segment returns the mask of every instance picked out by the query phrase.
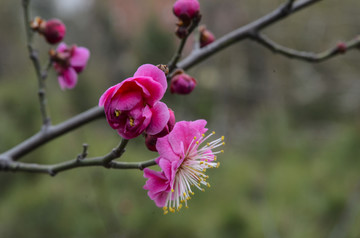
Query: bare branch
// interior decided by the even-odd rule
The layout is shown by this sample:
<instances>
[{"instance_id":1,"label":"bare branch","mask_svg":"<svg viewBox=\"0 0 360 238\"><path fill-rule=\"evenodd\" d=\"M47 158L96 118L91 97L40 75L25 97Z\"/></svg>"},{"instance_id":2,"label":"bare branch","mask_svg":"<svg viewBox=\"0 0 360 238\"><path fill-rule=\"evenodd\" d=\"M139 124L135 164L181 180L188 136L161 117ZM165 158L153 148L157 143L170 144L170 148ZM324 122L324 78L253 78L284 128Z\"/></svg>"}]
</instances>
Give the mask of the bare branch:
<instances>
[{"instance_id":1,"label":"bare branch","mask_svg":"<svg viewBox=\"0 0 360 238\"><path fill-rule=\"evenodd\" d=\"M32 62L37 76L38 82L38 94L40 105L40 109L42 117L42 120L43 130L46 130L51 124L51 120L49 116L46 108L47 106L46 97L45 80L47 76L47 71L49 67L50 66L48 66L46 71L42 72L40 62L38 56L38 52L33 48L32 43L33 33L31 28L30 27L30 19L29 8L30 0L23 0L24 24L25 24L26 32L27 45L29 54L29 56Z\"/></svg>"},{"instance_id":2,"label":"bare branch","mask_svg":"<svg viewBox=\"0 0 360 238\"><path fill-rule=\"evenodd\" d=\"M342 42L331 48L327 50L320 53L318 53L299 51L285 47L273 41L263 34L254 34L252 38L255 41L261 44L275 53L281 54L285 56L290 58L294 58L306 61L313 62L320 62L331 58L337 55L345 53L345 51L356 48L360 47L360 35L351 40L347 42Z\"/></svg>"},{"instance_id":3,"label":"bare branch","mask_svg":"<svg viewBox=\"0 0 360 238\"><path fill-rule=\"evenodd\" d=\"M214 42L196 51L195 51L186 58L177 64L178 67L184 69L188 69L192 67L201 62L212 55L229 46L235 43L250 37L252 33L258 32L263 29L276 22L277 22L294 13L321 0L299 0L291 3L291 9L288 11L284 11L285 7L289 6L289 2L283 4L272 12L257 20L244 26L237 29L225 35Z\"/></svg>"},{"instance_id":4,"label":"bare branch","mask_svg":"<svg viewBox=\"0 0 360 238\"><path fill-rule=\"evenodd\" d=\"M168 62L169 73L168 75L170 76L172 72L176 67L176 65L180 58L182 54L183 49L187 40L189 36L198 25L201 19L201 16L197 16L199 17L194 18L189 28L188 32L185 37L181 39L180 44L177 50L169 63Z\"/></svg>"},{"instance_id":5,"label":"bare branch","mask_svg":"<svg viewBox=\"0 0 360 238\"><path fill-rule=\"evenodd\" d=\"M88 123L94 120L99 118L103 118L104 116L103 108L99 107L94 107L86 111L71 118L64 122L54 126L50 126L46 131L41 131L14 147L0 155L0 158L6 158L16 160L27 154L32 151L44 144L64 134Z\"/></svg>"}]
</instances>

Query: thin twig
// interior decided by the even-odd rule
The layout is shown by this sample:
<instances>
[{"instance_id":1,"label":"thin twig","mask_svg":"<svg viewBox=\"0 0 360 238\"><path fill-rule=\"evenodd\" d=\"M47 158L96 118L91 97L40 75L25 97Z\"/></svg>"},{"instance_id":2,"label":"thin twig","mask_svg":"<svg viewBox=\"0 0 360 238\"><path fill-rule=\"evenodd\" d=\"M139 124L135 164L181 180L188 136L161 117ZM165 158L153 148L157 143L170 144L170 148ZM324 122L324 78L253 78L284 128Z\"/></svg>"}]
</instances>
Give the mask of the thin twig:
<instances>
[{"instance_id":1,"label":"thin twig","mask_svg":"<svg viewBox=\"0 0 360 238\"><path fill-rule=\"evenodd\" d=\"M337 55L345 53L345 51L356 48L360 47L360 36L358 36L348 42L344 42L333 47L320 53L309 52L299 51L289 48L283 46L273 41L263 34L258 33L253 35L252 39L274 52L285 56L291 58L295 58L301 60L312 62L320 62L331 58Z\"/></svg>"},{"instance_id":2,"label":"thin twig","mask_svg":"<svg viewBox=\"0 0 360 238\"><path fill-rule=\"evenodd\" d=\"M188 30L188 32L185 37L181 39L179 46L177 50L169 63L168 62L169 74L167 75L171 75L171 74L176 67L177 62L178 62L181 57L184 47L188 38L196 27L197 27L201 19L201 16L197 16L199 17L194 18Z\"/></svg>"},{"instance_id":3,"label":"thin twig","mask_svg":"<svg viewBox=\"0 0 360 238\"><path fill-rule=\"evenodd\" d=\"M100 107L94 107L90 109L71 118L64 122L54 126L50 126L46 131L41 131L26 140L0 155L0 158L18 160L23 156L34 150L44 144L64 134L88 123L99 118L104 118L104 109Z\"/></svg>"},{"instance_id":4,"label":"thin twig","mask_svg":"<svg viewBox=\"0 0 360 238\"><path fill-rule=\"evenodd\" d=\"M121 156L125 151L125 147L126 147L129 140L125 139L122 139L122 140L118 147L113 149L111 153L110 153L106 156L103 159L103 165L106 167L108 167L111 161L117 158L121 157Z\"/></svg>"},{"instance_id":5,"label":"thin twig","mask_svg":"<svg viewBox=\"0 0 360 238\"><path fill-rule=\"evenodd\" d=\"M294 13L322 0L298 0L293 2L292 7L288 12L284 11L284 7L288 6L288 3L283 4L276 9L270 13L262 17L257 20L235 30L229 33L218 39L212 43L196 51L194 51L187 57L177 64L178 67L185 70L190 68L201 62L216 53L233 44L250 37L254 32L258 32L274 23L279 21Z\"/></svg>"},{"instance_id":6,"label":"thin twig","mask_svg":"<svg viewBox=\"0 0 360 238\"><path fill-rule=\"evenodd\" d=\"M48 174L54 176L60 172L76 168L83 167L98 166L107 168L118 169L136 169L143 170L144 168L156 165L156 163L154 159L146 161L134 163L123 162L111 161L105 167L104 163L104 159L107 155L103 157L97 157L81 160L75 159L68 161L56 164L50 165L44 165L32 163L26 163L15 161L10 161L0 160L0 171L13 172L24 172L39 173Z\"/></svg>"},{"instance_id":7,"label":"thin twig","mask_svg":"<svg viewBox=\"0 0 360 238\"><path fill-rule=\"evenodd\" d=\"M30 58L33 63L33 64L36 74L38 81L38 94L42 119L43 130L46 130L51 124L51 120L49 116L46 108L47 106L46 94L45 81L46 76L47 78L47 73L43 74L41 70L41 66L38 57L38 52L34 49L32 45L33 33L31 28L30 27L30 19L29 8L30 0L23 0L24 24L25 22L26 34L27 46Z\"/></svg>"}]
</instances>

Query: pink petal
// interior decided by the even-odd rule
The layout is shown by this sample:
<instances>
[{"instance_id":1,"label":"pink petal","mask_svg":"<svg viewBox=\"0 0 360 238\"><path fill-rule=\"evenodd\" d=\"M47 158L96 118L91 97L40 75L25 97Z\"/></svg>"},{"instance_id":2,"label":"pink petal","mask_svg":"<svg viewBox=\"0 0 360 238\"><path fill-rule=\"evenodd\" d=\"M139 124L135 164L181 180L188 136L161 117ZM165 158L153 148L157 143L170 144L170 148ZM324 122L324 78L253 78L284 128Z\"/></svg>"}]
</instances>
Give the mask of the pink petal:
<instances>
[{"instance_id":1,"label":"pink petal","mask_svg":"<svg viewBox=\"0 0 360 238\"><path fill-rule=\"evenodd\" d=\"M168 120L169 122L170 114L168 108L165 103L161 102L157 102L152 109L152 116L151 121L147 129L146 130L147 134L152 135L154 135L162 131L167 124Z\"/></svg>"},{"instance_id":2,"label":"pink petal","mask_svg":"<svg viewBox=\"0 0 360 238\"><path fill-rule=\"evenodd\" d=\"M154 193L151 191L148 192L148 196L155 202L156 206L160 207L164 207L166 203L170 190L170 185L168 191L161 192L157 193Z\"/></svg>"},{"instance_id":3,"label":"pink petal","mask_svg":"<svg viewBox=\"0 0 360 238\"><path fill-rule=\"evenodd\" d=\"M171 161L175 161L180 160L180 156L177 154L175 154L168 140L168 136L164 136L166 137L159 138L157 139L156 148L159 154L159 158L155 161L159 164L161 158L164 158Z\"/></svg>"},{"instance_id":4,"label":"pink petal","mask_svg":"<svg viewBox=\"0 0 360 238\"><path fill-rule=\"evenodd\" d=\"M90 52L87 48L83 47L75 47L75 48L70 58L70 65L75 69L77 73L80 73L85 67L90 56Z\"/></svg>"},{"instance_id":5,"label":"pink petal","mask_svg":"<svg viewBox=\"0 0 360 238\"><path fill-rule=\"evenodd\" d=\"M67 88L70 89L74 88L77 83L77 74L75 70L71 67L65 69L58 75L58 79L61 89L63 89L63 90Z\"/></svg>"},{"instance_id":6,"label":"pink petal","mask_svg":"<svg viewBox=\"0 0 360 238\"><path fill-rule=\"evenodd\" d=\"M168 186L167 182L167 178L164 175L164 173L148 169L149 168L145 168L144 171L144 177L148 179L144 187L144 189L150 190L155 193L166 190L167 186Z\"/></svg>"},{"instance_id":7,"label":"pink petal","mask_svg":"<svg viewBox=\"0 0 360 238\"><path fill-rule=\"evenodd\" d=\"M194 139L194 137L197 137L197 139L200 139L201 135L207 131L206 127L205 126L207 122L204 120L199 120L195 121L181 121L176 123L170 134L169 132L168 139L170 144L175 154L179 154L183 153L184 149L186 151L190 144ZM183 145L181 143L182 141Z\"/></svg>"},{"instance_id":8,"label":"pink petal","mask_svg":"<svg viewBox=\"0 0 360 238\"><path fill-rule=\"evenodd\" d=\"M134 77L134 79L143 90L149 92L149 94L145 96L148 105L149 104L151 107L157 101L159 101L163 96L165 91L163 91L161 84L155 81L150 77L146 77L142 76L140 77Z\"/></svg>"},{"instance_id":9,"label":"pink petal","mask_svg":"<svg viewBox=\"0 0 360 238\"><path fill-rule=\"evenodd\" d=\"M107 89L102 95L99 100L99 104L97 105L101 106L104 106L105 102L113 96L114 92L117 87L117 85L113 86Z\"/></svg>"},{"instance_id":10,"label":"pink petal","mask_svg":"<svg viewBox=\"0 0 360 238\"><path fill-rule=\"evenodd\" d=\"M167 82L166 77L164 72L157 67L153 65L149 64L144 64L138 68L134 75L134 77L143 76L148 76L152 78L157 82L160 83L163 88L162 94L164 94L166 90L167 86Z\"/></svg>"},{"instance_id":11,"label":"pink petal","mask_svg":"<svg viewBox=\"0 0 360 238\"><path fill-rule=\"evenodd\" d=\"M63 52L68 49L68 46L63 42L59 44L56 51L61 52Z\"/></svg>"},{"instance_id":12,"label":"pink petal","mask_svg":"<svg viewBox=\"0 0 360 238\"><path fill-rule=\"evenodd\" d=\"M132 109L137 105L142 102L142 97L141 92L137 91L132 91L134 92L129 92L125 94L114 94L116 95L112 98L110 107L113 107L119 110L125 110L127 111Z\"/></svg>"}]
</instances>

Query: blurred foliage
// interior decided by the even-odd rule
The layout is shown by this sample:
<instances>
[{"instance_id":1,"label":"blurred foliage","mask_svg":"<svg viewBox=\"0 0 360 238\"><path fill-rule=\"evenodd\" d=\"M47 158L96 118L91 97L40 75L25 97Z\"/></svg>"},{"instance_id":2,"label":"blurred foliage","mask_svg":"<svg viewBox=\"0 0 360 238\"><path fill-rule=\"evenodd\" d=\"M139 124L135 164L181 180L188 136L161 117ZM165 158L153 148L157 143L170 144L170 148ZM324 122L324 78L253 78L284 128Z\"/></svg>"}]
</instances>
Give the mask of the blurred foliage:
<instances>
[{"instance_id":1,"label":"blurred foliage","mask_svg":"<svg viewBox=\"0 0 360 238\"><path fill-rule=\"evenodd\" d=\"M53 178L44 175L19 173L0 173L0 237L114 237L270 237L335 237L360 237L360 207L357 202L360 198L360 108L359 51L353 51L320 64L311 64L275 55L255 43L246 41L223 51L195 67L188 72L198 80L198 86L192 94L186 97L167 93L164 100L175 112L177 120L208 119L208 128L226 136L226 153L219 157L222 164L219 169L209 171L211 187L205 193L197 192L189 204L190 208L165 216L148 197L142 187L145 182L141 171L127 170L108 170L101 168L82 168L62 173ZM168 63L178 42L173 33L175 21L169 4L164 1L42 1L32 0L32 15L61 18L68 27L66 42L86 46L91 50L91 59L87 68L80 76L78 86L72 91L60 91L55 73L51 72L47 81L48 101L53 122L58 123L97 104L99 96L110 86L132 75L139 65L145 63ZM40 124L35 74L27 55L21 7L19 1L1 0L0 5L0 150L5 151L39 130ZM265 32L281 44L301 50L321 51L341 40L347 40L358 34L360 28L359 1L353 0L341 1L324 1L270 27ZM23 158L27 162L54 163L74 158L80 152L83 143L88 143L90 156L103 155L116 146L120 138L102 119L57 139ZM214 1L201 1L203 21L218 37L269 12L284 1L274 0ZM125 155L120 159L126 161L141 161L156 157L155 153L146 150L141 137L130 142ZM41 37L35 36L35 42L45 64L48 48ZM189 42L186 53L190 52L193 42Z\"/></svg>"}]
</instances>

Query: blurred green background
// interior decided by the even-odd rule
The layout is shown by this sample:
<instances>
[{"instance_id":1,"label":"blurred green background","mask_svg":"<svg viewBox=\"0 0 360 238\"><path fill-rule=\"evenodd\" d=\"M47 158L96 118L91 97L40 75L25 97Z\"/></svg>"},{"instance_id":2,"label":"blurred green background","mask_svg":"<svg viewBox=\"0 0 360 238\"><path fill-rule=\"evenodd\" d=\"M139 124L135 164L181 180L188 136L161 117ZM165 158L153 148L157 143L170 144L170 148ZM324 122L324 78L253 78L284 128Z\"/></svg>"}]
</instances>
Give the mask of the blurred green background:
<instances>
[{"instance_id":1,"label":"blurred green background","mask_svg":"<svg viewBox=\"0 0 360 238\"><path fill-rule=\"evenodd\" d=\"M100 167L75 169L61 173L55 177L44 175L20 173L0 173L0 237L164 237L229 237L302 238L306 237L353 238L360 237L360 86L359 51L355 50L322 63L314 64L288 59L272 53L253 42L247 40L231 47L203 62L187 72L198 80L198 86L190 96L183 96L167 94L163 100L174 110L177 120L194 120L201 118L208 120L208 127L226 138L225 154L220 155L221 168L209 171L211 188L204 193L197 192L189 204L190 208L175 214L164 215L147 196L142 187L145 181L140 170L107 170ZM171 9L174 1L156 0L77 0L47 1L33 0L31 7L32 16L39 15L46 19L55 17L63 20L67 27L66 43L88 47L91 51L91 57L86 70L80 75L77 87L73 90L61 91L57 82L55 73L51 72L47 81L48 99L52 121L58 123L96 105L101 94L109 87L132 75L142 63L167 64L179 42L173 34L176 20ZM37 80L26 50L21 1L0 0L0 151L5 151L38 131L41 122L37 96ZM268 28L265 32L277 42L292 48L318 52L335 45L338 41L351 39L360 32L360 0L326 0L306 9ZM56 163L73 158L81 152L82 143L88 143L90 156L98 156L109 152L120 140L119 136L101 119L53 141L23 158L23 162ZM275 0L205 0L201 2L202 22L219 37L266 14L285 1ZM134 162L155 158L157 154L146 150L142 137L130 141L127 151L120 160ZM48 48L41 37L35 36L35 44L45 65ZM190 41L185 54L191 51Z\"/></svg>"}]
</instances>

